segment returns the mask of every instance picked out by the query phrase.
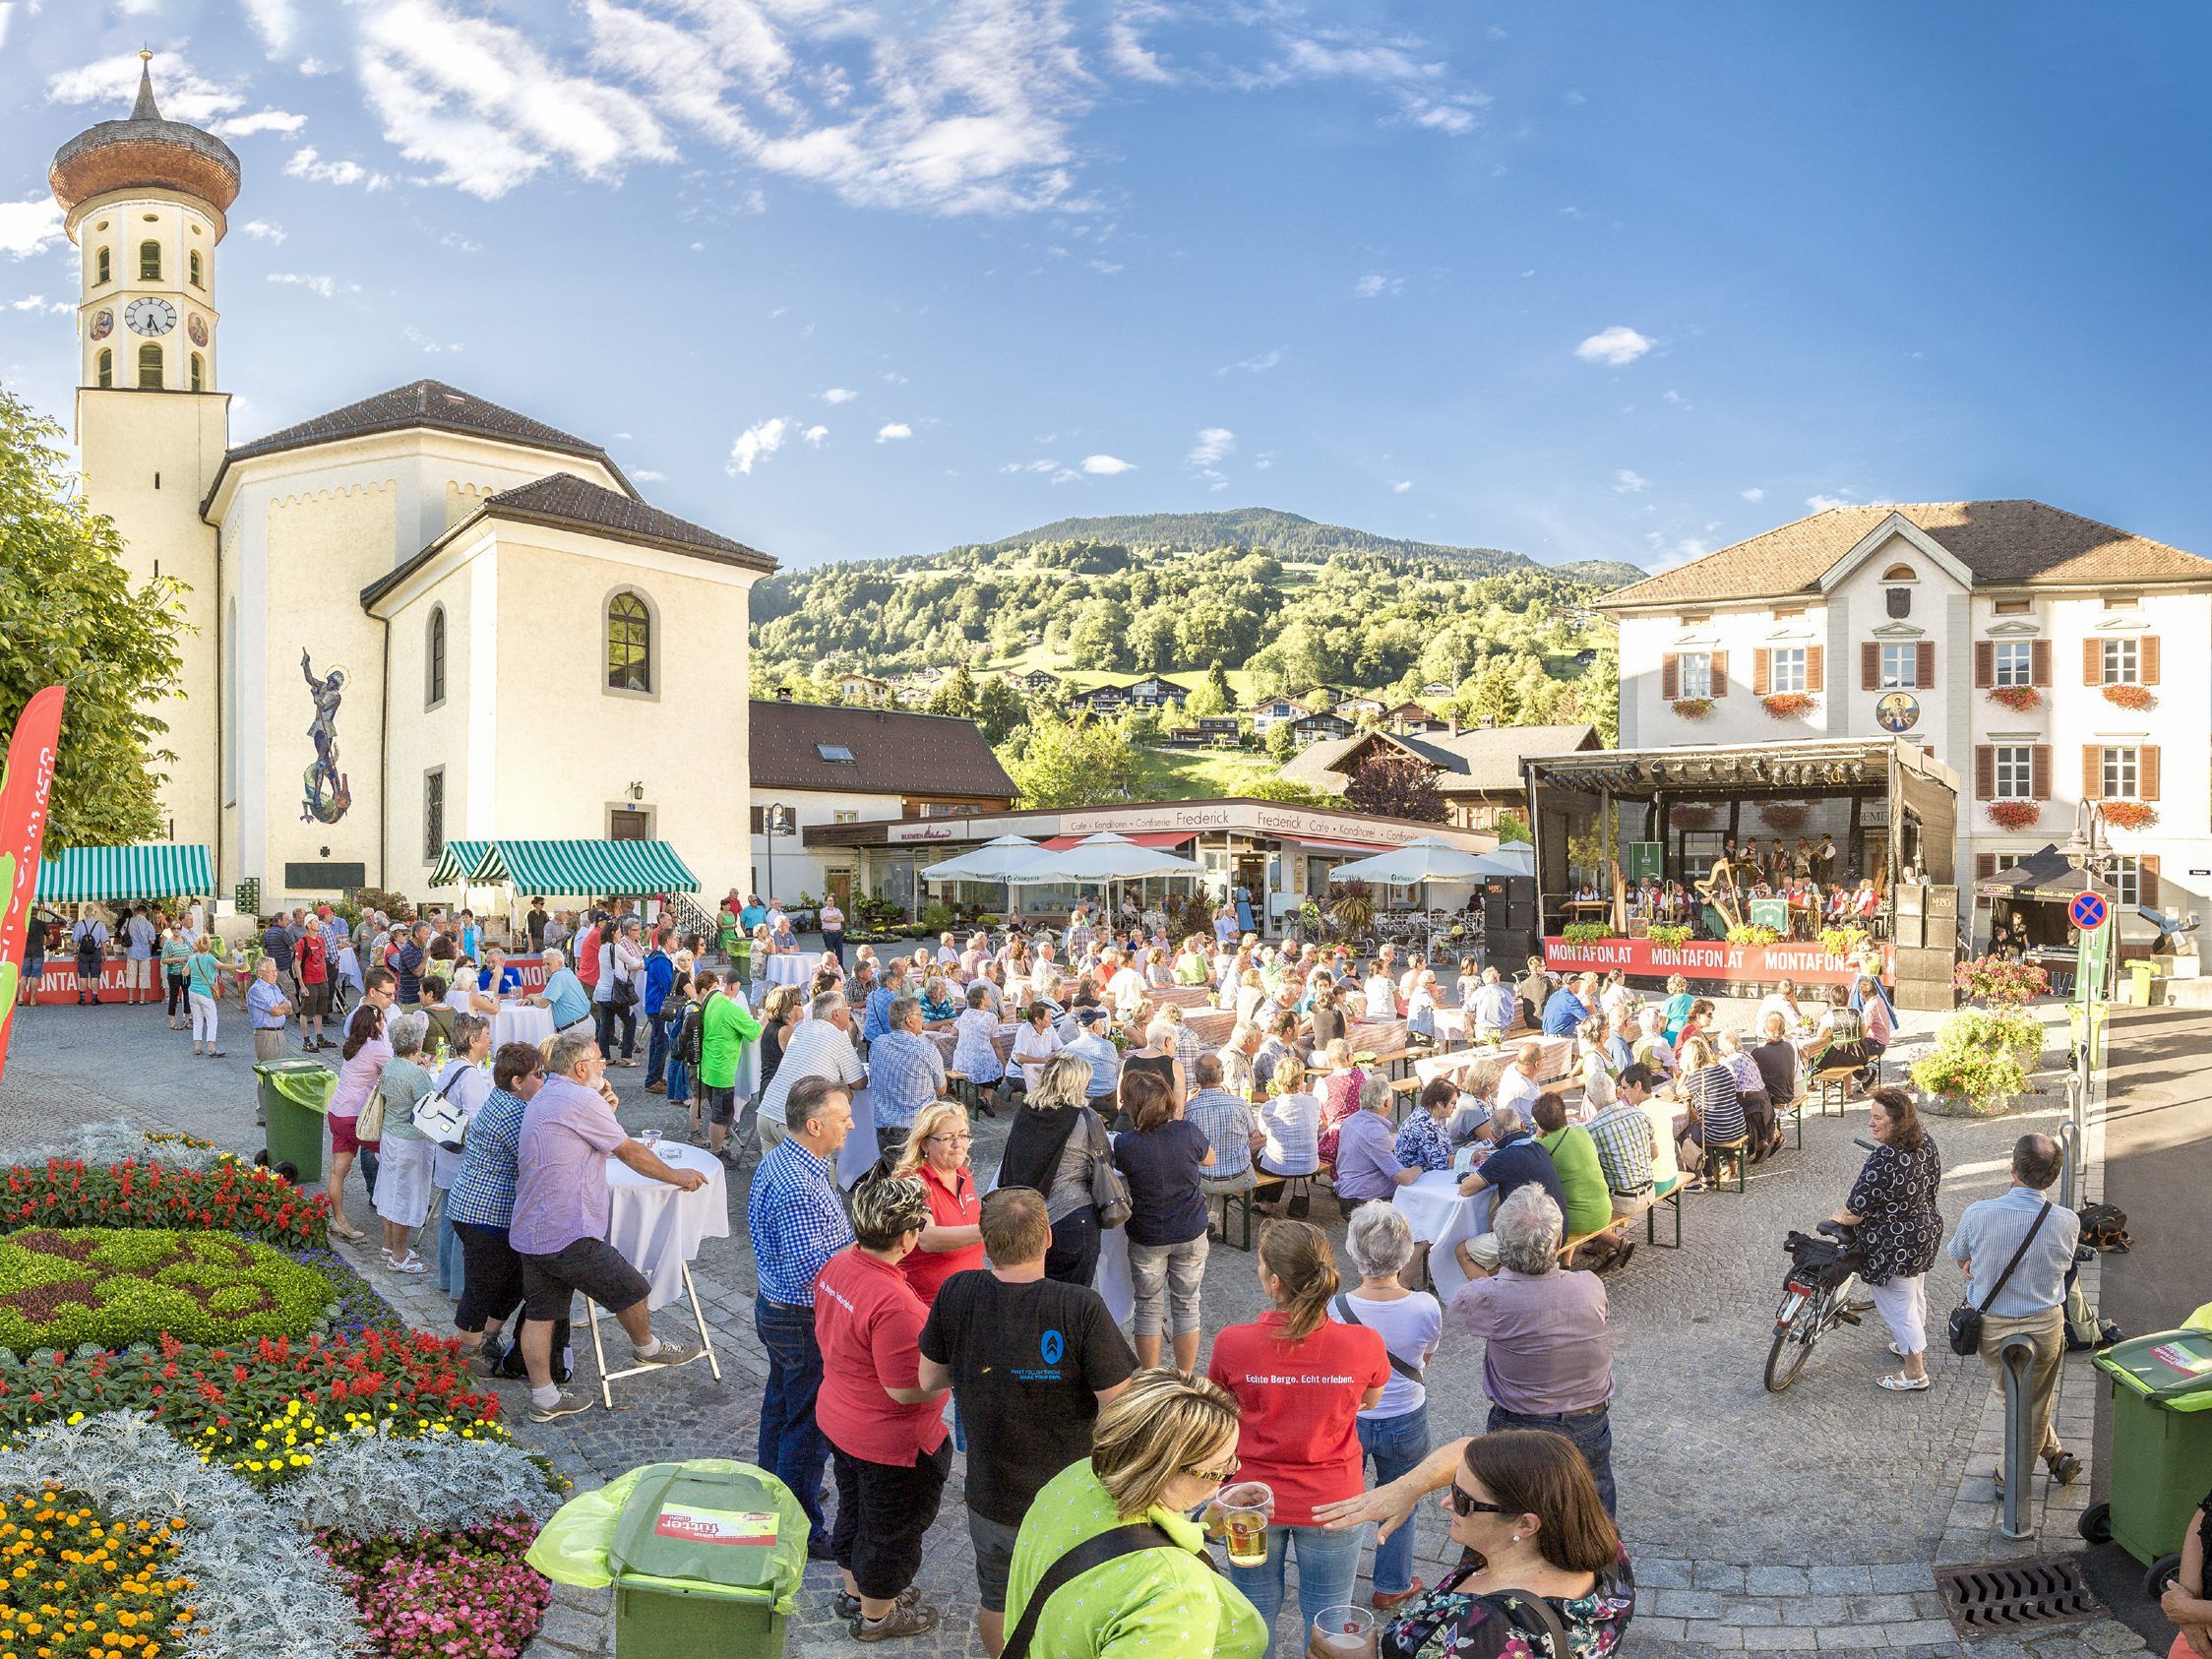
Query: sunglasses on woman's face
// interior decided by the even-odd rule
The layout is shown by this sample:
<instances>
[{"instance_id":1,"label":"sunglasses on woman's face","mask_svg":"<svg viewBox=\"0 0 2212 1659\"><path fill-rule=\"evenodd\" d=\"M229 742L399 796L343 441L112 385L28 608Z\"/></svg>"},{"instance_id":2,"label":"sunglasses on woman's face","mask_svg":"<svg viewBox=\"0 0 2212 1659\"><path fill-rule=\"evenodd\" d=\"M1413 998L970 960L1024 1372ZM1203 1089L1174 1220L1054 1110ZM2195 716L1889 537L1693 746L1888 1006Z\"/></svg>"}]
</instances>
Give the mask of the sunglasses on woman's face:
<instances>
[{"instance_id":1,"label":"sunglasses on woman's face","mask_svg":"<svg viewBox=\"0 0 2212 1659\"><path fill-rule=\"evenodd\" d=\"M1448 1502L1453 1512L1463 1517L1479 1513L1505 1514L1511 1512L1508 1507L1479 1499L1455 1484L1450 1488Z\"/></svg>"}]
</instances>

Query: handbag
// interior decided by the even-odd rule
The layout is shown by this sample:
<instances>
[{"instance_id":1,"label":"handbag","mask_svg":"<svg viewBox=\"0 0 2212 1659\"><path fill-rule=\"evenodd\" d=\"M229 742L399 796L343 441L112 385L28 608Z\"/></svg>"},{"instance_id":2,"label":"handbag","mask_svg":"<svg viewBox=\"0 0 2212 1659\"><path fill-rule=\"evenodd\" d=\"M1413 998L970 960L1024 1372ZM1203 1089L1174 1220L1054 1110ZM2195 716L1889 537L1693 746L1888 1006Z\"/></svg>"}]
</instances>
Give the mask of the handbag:
<instances>
[{"instance_id":1,"label":"handbag","mask_svg":"<svg viewBox=\"0 0 2212 1659\"><path fill-rule=\"evenodd\" d=\"M380 1092L372 1090L356 1119L354 1135L357 1141L371 1143L381 1142L385 1112L385 1100Z\"/></svg>"},{"instance_id":2,"label":"handbag","mask_svg":"<svg viewBox=\"0 0 2212 1659\"><path fill-rule=\"evenodd\" d=\"M1951 1311L1947 1324L1948 1344L1954 1353L1963 1356L1975 1355L1980 1349L1984 1313L2001 1292L2053 1206L2050 1200L2046 1199L2019 1246L1980 1307L1965 1301Z\"/></svg>"},{"instance_id":3,"label":"handbag","mask_svg":"<svg viewBox=\"0 0 2212 1659\"><path fill-rule=\"evenodd\" d=\"M446 1094L446 1089L467 1068L465 1062L458 1061L449 1068L436 1092L419 1100L413 1108L412 1123L415 1130L429 1139L449 1149L459 1148L468 1120L464 1108Z\"/></svg>"},{"instance_id":4,"label":"handbag","mask_svg":"<svg viewBox=\"0 0 2212 1659\"><path fill-rule=\"evenodd\" d=\"M1091 1145L1090 1182L1092 1200L1101 1230L1124 1227L1133 1212L1132 1195L1126 1180L1112 1161L1111 1144L1106 1136L1103 1124L1092 1109L1085 1105L1085 1131Z\"/></svg>"},{"instance_id":5,"label":"handbag","mask_svg":"<svg viewBox=\"0 0 2212 1659\"><path fill-rule=\"evenodd\" d=\"M1026 1659L1042 1612L1053 1595L1072 1580L1094 1567L1140 1551L1165 1548L1179 1551L1183 1548L1156 1523L1146 1520L1116 1527L1083 1540L1063 1553L1039 1577L1002 1650L1002 1659ZM1200 1550L1184 1552L1213 1567L1211 1557Z\"/></svg>"}]
</instances>

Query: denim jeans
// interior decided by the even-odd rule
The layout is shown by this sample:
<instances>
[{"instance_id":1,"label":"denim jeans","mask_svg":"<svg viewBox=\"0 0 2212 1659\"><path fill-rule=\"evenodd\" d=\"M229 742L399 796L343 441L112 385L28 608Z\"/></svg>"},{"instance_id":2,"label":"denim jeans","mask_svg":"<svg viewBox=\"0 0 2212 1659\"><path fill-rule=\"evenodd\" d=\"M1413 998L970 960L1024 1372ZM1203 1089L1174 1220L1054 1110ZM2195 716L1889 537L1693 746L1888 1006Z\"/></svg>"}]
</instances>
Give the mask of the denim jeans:
<instances>
[{"instance_id":1,"label":"denim jeans","mask_svg":"<svg viewBox=\"0 0 2212 1659\"><path fill-rule=\"evenodd\" d=\"M1357 1430L1363 1452L1374 1463L1374 1484L1379 1486L1399 1477L1415 1467L1431 1449L1425 1401L1413 1411L1384 1419L1358 1418ZM1374 1551L1373 1585L1377 1593L1397 1594L1410 1589L1417 1524L1425 1505L1417 1505L1413 1514Z\"/></svg>"},{"instance_id":2,"label":"denim jeans","mask_svg":"<svg viewBox=\"0 0 2212 1659\"><path fill-rule=\"evenodd\" d=\"M1486 1428L1490 1434L1505 1429L1528 1429L1547 1430L1564 1436L1581 1449L1594 1477L1601 1501L1609 1516L1615 1514L1616 1487L1611 1466L1612 1438L1608 1408L1582 1415L1525 1415L1507 1412L1494 1405L1489 1412Z\"/></svg>"},{"instance_id":3,"label":"denim jeans","mask_svg":"<svg viewBox=\"0 0 2212 1659\"><path fill-rule=\"evenodd\" d=\"M619 1023L622 1039L622 1059L632 1059L636 1054L636 1007L618 1012L611 1001L594 1002L595 1036L604 1059L612 1063L616 1058L614 1043L616 1029Z\"/></svg>"},{"instance_id":4,"label":"denim jeans","mask_svg":"<svg viewBox=\"0 0 2212 1659\"><path fill-rule=\"evenodd\" d=\"M380 1165L380 1152L377 1145L362 1144L357 1153L356 1166L360 1174L371 1205L373 1206L376 1179Z\"/></svg>"},{"instance_id":5,"label":"denim jeans","mask_svg":"<svg viewBox=\"0 0 2212 1659\"><path fill-rule=\"evenodd\" d=\"M447 1212L444 1200L450 1198L450 1193L442 1191L437 1235L437 1277L440 1290L458 1300L463 1290L466 1278L465 1263L461 1238L451 1217Z\"/></svg>"},{"instance_id":6,"label":"denim jeans","mask_svg":"<svg viewBox=\"0 0 2212 1659\"><path fill-rule=\"evenodd\" d=\"M844 937L842 932L824 932L823 941L825 951L832 953L840 969L844 966L843 952Z\"/></svg>"},{"instance_id":7,"label":"denim jeans","mask_svg":"<svg viewBox=\"0 0 2212 1659\"><path fill-rule=\"evenodd\" d=\"M650 1025L646 1083L662 1081L679 1016L663 1014L649 1015Z\"/></svg>"},{"instance_id":8,"label":"denim jeans","mask_svg":"<svg viewBox=\"0 0 2212 1659\"><path fill-rule=\"evenodd\" d=\"M1307 1633L1321 1609L1351 1603L1367 1527L1357 1527L1334 1533L1312 1525L1269 1525L1267 1531L1268 1557L1260 1567L1245 1567L1231 1563L1227 1571L1231 1581L1250 1601L1266 1626L1270 1644L1261 1659L1271 1655L1275 1624L1284 1600L1286 1557L1294 1553L1297 1559L1299 1604Z\"/></svg>"},{"instance_id":9,"label":"denim jeans","mask_svg":"<svg viewBox=\"0 0 2212 1659\"><path fill-rule=\"evenodd\" d=\"M777 1304L757 1296L755 1307L756 1328L768 1357L768 1368L760 1420L757 1465L778 1477L798 1498L818 1537L830 1537L822 1506L822 1491L830 1446L816 1423L815 1404L825 1366L816 1340L814 1309Z\"/></svg>"},{"instance_id":10,"label":"denim jeans","mask_svg":"<svg viewBox=\"0 0 2212 1659\"><path fill-rule=\"evenodd\" d=\"M666 1070L667 1087L666 1098L670 1104L688 1104L691 1094L691 1070L680 1056L670 1054Z\"/></svg>"}]
</instances>

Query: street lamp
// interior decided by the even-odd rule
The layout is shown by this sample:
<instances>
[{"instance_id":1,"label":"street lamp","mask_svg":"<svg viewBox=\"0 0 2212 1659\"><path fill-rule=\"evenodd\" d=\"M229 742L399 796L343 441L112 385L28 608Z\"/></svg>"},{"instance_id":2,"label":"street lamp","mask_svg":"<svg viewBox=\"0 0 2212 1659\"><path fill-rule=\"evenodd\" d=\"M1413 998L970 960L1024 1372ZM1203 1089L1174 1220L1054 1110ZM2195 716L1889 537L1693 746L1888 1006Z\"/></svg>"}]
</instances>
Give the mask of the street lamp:
<instances>
[{"instance_id":1,"label":"street lamp","mask_svg":"<svg viewBox=\"0 0 2212 1659\"><path fill-rule=\"evenodd\" d=\"M2099 803L2087 800L2078 803L2075 830L2061 849L2069 861L2087 870L2095 878L2103 882L2111 872L2116 856L2106 835L2103 810Z\"/></svg>"},{"instance_id":2,"label":"street lamp","mask_svg":"<svg viewBox=\"0 0 2212 1659\"><path fill-rule=\"evenodd\" d=\"M766 858L768 896L771 905L775 902L772 867L774 837L779 833L787 834L792 832L791 816L795 809L785 804L764 803L762 808L765 836L767 847Z\"/></svg>"}]
</instances>

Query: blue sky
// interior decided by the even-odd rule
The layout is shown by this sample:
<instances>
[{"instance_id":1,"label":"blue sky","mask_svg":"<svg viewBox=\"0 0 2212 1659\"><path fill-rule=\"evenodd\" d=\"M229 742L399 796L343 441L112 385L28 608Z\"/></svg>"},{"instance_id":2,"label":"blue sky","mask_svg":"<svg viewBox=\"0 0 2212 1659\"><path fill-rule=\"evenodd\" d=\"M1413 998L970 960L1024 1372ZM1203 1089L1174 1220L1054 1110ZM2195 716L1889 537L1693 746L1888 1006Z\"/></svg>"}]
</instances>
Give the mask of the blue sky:
<instances>
[{"instance_id":1,"label":"blue sky","mask_svg":"<svg viewBox=\"0 0 2212 1659\"><path fill-rule=\"evenodd\" d=\"M788 0L0 0L0 379L67 420L75 267L43 189L53 148L91 121L124 114L146 40L166 113L224 131L247 173L216 273L236 440L427 374L605 443L651 500L793 562L933 550L1075 515L1266 505L1395 535L1664 566L1798 516L1817 502L2034 496L2212 556L2205 465L2210 137L2198 85L2212 15L2192 5L1451 4L998 0L875 5Z\"/></svg>"}]
</instances>

